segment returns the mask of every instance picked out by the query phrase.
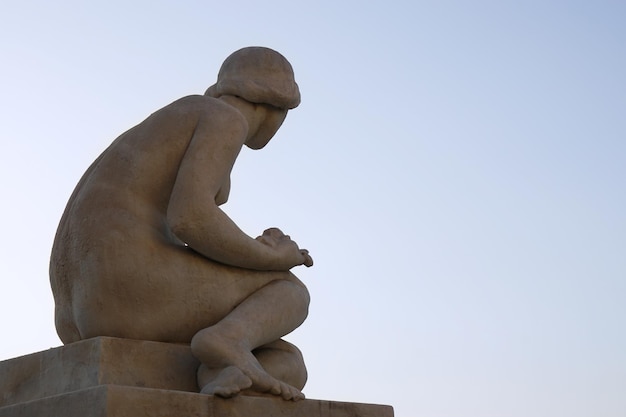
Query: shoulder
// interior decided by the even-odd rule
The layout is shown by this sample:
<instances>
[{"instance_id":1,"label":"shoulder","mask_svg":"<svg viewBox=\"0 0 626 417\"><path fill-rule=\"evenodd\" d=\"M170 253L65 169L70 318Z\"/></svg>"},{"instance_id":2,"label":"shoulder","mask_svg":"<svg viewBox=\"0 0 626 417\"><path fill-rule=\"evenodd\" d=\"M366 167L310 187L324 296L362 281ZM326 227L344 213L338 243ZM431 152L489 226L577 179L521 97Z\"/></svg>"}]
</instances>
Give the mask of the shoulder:
<instances>
[{"instance_id":1,"label":"shoulder","mask_svg":"<svg viewBox=\"0 0 626 417\"><path fill-rule=\"evenodd\" d=\"M194 112L195 111L207 114L217 114L230 115L234 117L237 116L243 118L240 112L233 107L216 98L200 95L189 95L191 96L186 96L179 99L166 106L164 109L188 111Z\"/></svg>"},{"instance_id":2,"label":"shoulder","mask_svg":"<svg viewBox=\"0 0 626 417\"><path fill-rule=\"evenodd\" d=\"M208 107L219 106L220 101L211 97L206 96L202 95L190 95L178 99L173 102L164 108L181 108Z\"/></svg>"},{"instance_id":3,"label":"shoulder","mask_svg":"<svg viewBox=\"0 0 626 417\"><path fill-rule=\"evenodd\" d=\"M207 122L213 125L218 124L222 124L227 125L233 129L238 127L247 129L247 123L243 115L233 107L220 100L210 97L202 95L191 95L180 98L156 112L155 115L159 113L182 118L192 117L199 122Z\"/></svg>"}]
</instances>

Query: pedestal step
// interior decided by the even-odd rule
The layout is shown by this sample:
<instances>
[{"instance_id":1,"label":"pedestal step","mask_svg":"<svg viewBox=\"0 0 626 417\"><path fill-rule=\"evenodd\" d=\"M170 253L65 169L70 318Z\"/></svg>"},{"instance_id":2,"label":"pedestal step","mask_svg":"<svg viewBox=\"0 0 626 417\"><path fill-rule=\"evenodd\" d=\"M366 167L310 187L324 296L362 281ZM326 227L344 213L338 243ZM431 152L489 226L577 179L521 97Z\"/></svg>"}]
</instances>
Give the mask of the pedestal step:
<instances>
[{"instance_id":1,"label":"pedestal step","mask_svg":"<svg viewBox=\"0 0 626 417\"><path fill-rule=\"evenodd\" d=\"M188 345L183 345L102 337L98 337L37 353L0 362L0 417L393 417L393 409L389 406L314 400L305 400L297 402L286 401L279 398L240 396L228 399L199 394L196 379L198 362L192 355Z\"/></svg>"},{"instance_id":2,"label":"pedestal step","mask_svg":"<svg viewBox=\"0 0 626 417\"><path fill-rule=\"evenodd\" d=\"M0 408L0 417L393 417L393 409L388 406L314 400L307 400L292 402L276 398L238 396L230 399L223 399L212 396L174 391L111 385L103 385L91 388Z\"/></svg>"},{"instance_id":3,"label":"pedestal step","mask_svg":"<svg viewBox=\"0 0 626 417\"><path fill-rule=\"evenodd\" d=\"M198 392L196 377L198 362L192 355L188 345L184 345L104 337L99 337L0 362L0 407L106 384L194 392Z\"/></svg>"}]
</instances>

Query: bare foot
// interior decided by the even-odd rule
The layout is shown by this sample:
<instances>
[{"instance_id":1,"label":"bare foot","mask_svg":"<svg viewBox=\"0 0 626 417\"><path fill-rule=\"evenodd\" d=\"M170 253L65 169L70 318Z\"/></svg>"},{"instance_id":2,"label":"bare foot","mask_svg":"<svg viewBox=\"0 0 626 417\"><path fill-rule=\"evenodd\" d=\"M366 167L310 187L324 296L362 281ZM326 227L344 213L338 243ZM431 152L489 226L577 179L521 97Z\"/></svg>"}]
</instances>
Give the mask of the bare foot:
<instances>
[{"instance_id":1,"label":"bare foot","mask_svg":"<svg viewBox=\"0 0 626 417\"><path fill-rule=\"evenodd\" d=\"M300 390L273 377L266 372L252 353L247 348L243 347L240 340L236 340L220 334L211 327L200 331L193 337L191 345L192 353L204 364L211 368L225 368L223 372L228 370L227 375L223 375L227 379L235 377L238 372L251 381L250 390L259 393L269 393L281 397L286 400L299 401L305 397ZM220 383L210 383L206 386L217 387ZM219 380L222 373L215 379Z\"/></svg>"},{"instance_id":2,"label":"bare foot","mask_svg":"<svg viewBox=\"0 0 626 417\"><path fill-rule=\"evenodd\" d=\"M243 390L252 387L252 380L237 368L238 367L230 366L225 368L219 373L217 377L203 387L201 393L205 394L216 395L226 398L229 398L235 396Z\"/></svg>"}]
</instances>

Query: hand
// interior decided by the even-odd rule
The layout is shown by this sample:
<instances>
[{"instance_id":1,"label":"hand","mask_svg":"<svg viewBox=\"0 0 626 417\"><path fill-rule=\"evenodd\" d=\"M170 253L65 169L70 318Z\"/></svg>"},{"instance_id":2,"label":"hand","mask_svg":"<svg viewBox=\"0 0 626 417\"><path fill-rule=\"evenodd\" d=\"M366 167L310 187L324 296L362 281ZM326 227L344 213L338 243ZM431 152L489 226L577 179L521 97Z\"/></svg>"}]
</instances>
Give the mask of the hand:
<instances>
[{"instance_id":1,"label":"hand","mask_svg":"<svg viewBox=\"0 0 626 417\"><path fill-rule=\"evenodd\" d=\"M308 250L304 249L301 249L300 251L302 255L303 255L305 259L303 265L307 266L305 267L309 267L313 266L314 263L312 258L309 254Z\"/></svg>"},{"instance_id":2,"label":"hand","mask_svg":"<svg viewBox=\"0 0 626 417\"><path fill-rule=\"evenodd\" d=\"M280 260L288 265L287 270L298 265L304 265L310 268L313 264L313 259L309 254L308 250L299 248L296 242L292 241L289 235L285 235L279 228L269 228L264 231L262 235L256 238L256 240L276 250L276 251Z\"/></svg>"}]
</instances>

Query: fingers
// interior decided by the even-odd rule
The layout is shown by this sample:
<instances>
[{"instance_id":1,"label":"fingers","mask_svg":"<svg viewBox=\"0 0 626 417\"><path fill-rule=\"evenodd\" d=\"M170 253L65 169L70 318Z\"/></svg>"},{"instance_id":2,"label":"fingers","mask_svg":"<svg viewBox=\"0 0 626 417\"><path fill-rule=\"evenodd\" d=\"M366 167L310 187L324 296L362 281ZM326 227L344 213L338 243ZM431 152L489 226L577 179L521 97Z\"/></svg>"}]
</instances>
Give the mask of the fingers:
<instances>
[{"instance_id":1,"label":"fingers","mask_svg":"<svg viewBox=\"0 0 626 417\"><path fill-rule=\"evenodd\" d=\"M268 236L262 235L264 236L259 236L254 239L268 246L273 248L276 247L277 241L274 239L266 237Z\"/></svg>"},{"instance_id":2,"label":"fingers","mask_svg":"<svg viewBox=\"0 0 626 417\"><path fill-rule=\"evenodd\" d=\"M273 227L265 230L264 229L263 235L265 236L269 236L276 239L286 236L283 233L279 228Z\"/></svg>"},{"instance_id":3,"label":"fingers","mask_svg":"<svg viewBox=\"0 0 626 417\"><path fill-rule=\"evenodd\" d=\"M294 249L300 254L302 260L294 262L291 266L304 265L310 268L314 263L312 258L309 254L308 250L304 249L299 249L297 243L291 240L290 236L284 234L279 228L268 228L263 233L263 235L257 237L256 240L266 245L276 249L280 247L291 247L288 251L292 251L290 256L292 260L295 254Z\"/></svg>"},{"instance_id":4,"label":"fingers","mask_svg":"<svg viewBox=\"0 0 626 417\"><path fill-rule=\"evenodd\" d=\"M254 239L266 245L271 247L275 247L283 241L286 240L290 240L289 236L284 234L280 229L276 228L269 228L264 231L262 235Z\"/></svg>"},{"instance_id":5,"label":"fingers","mask_svg":"<svg viewBox=\"0 0 626 417\"><path fill-rule=\"evenodd\" d=\"M299 252L304 256L304 260L303 265L306 265L304 266L309 267L313 266L313 260L312 258L309 254L308 250L304 249L303 249Z\"/></svg>"}]
</instances>

